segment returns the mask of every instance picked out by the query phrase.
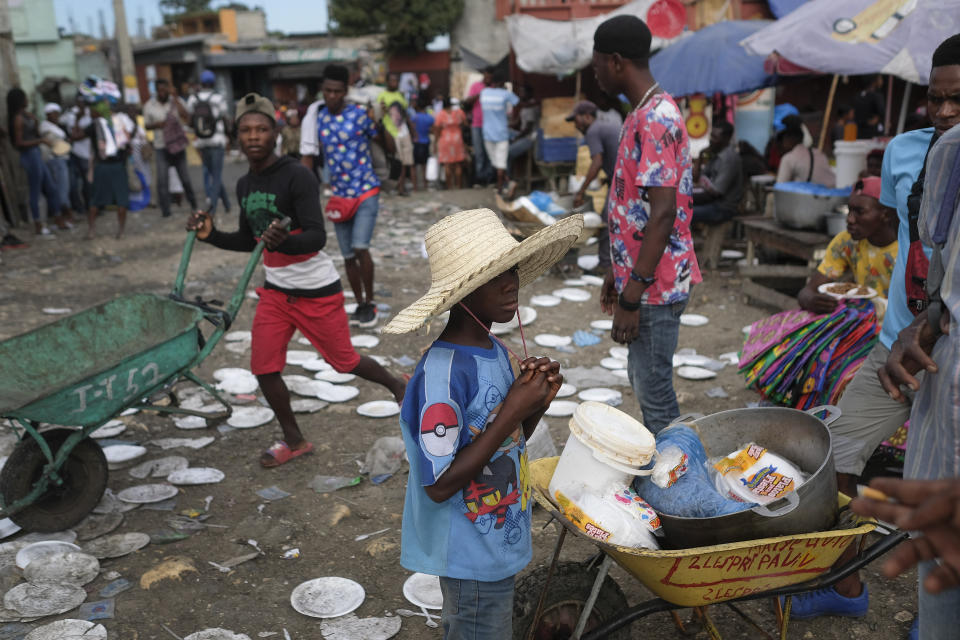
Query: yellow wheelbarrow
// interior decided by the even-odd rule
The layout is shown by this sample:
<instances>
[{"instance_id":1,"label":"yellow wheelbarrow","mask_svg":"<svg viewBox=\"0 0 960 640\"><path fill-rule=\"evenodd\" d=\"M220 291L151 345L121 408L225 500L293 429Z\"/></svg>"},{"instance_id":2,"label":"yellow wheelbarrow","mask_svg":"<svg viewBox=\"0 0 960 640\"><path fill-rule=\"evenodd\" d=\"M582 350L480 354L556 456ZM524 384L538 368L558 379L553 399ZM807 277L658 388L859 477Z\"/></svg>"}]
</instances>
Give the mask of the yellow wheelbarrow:
<instances>
[{"instance_id":1,"label":"yellow wheelbarrow","mask_svg":"<svg viewBox=\"0 0 960 640\"><path fill-rule=\"evenodd\" d=\"M792 595L830 586L877 559L908 537L908 533L884 528L877 521L851 518L848 526L826 531L676 550L648 550L610 545L588 536L563 515L549 496L548 486L559 458L553 457L530 462L530 479L535 500L563 525L550 565L524 576L518 584L514 615L514 639L565 638L596 640L603 638L630 638L629 624L655 612L694 608L708 633L716 640L722 638L705 607L723 602L765 635L734 603L763 598L775 599L780 638L786 638ZM614 561L658 597L629 608L620 588L606 576ZM599 547L601 553L589 563L557 564L568 531ZM855 538L883 528L886 534L841 567L832 567ZM850 501L845 495L838 494L841 509ZM524 594L540 593L536 601ZM682 628L679 618L674 614L674 621ZM781 609L779 596L786 597ZM552 580L559 580L552 590Z\"/></svg>"}]
</instances>

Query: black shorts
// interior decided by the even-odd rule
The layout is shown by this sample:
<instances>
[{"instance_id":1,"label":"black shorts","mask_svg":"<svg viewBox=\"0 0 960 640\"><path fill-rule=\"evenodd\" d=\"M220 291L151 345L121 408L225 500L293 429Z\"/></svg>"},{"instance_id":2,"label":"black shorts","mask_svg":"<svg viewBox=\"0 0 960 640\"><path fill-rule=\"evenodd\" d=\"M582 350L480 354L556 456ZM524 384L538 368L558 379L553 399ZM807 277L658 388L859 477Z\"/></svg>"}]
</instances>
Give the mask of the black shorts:
<instances>
[{"instance_id":1,"label":"black shorts","mask_svg":"<svg viewBox=\"0 0 960 640\"><path fill-rule=\"evenodd\" d=\"M414 163L417 165L426 165L429 157L429 143L414 143Z\"/></svg>"}]
</instances>

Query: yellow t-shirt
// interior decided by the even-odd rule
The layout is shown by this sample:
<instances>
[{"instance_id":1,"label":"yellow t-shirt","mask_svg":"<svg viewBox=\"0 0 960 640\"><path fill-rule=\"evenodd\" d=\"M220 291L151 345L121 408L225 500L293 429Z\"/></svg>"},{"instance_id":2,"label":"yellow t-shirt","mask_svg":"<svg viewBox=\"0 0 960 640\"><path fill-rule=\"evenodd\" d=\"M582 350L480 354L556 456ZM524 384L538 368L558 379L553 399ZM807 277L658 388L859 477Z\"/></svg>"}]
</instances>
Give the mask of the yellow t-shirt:
<instances>
[{"instance_id":1,"label":"yellow t-shirt","mask_svg":"<svg viewBox=\"0 0 960 640\"><path fill-rule=\"evenodd\" d=\"M848 272L852 273L854 281L859 285L871 287L877 291L879 296L886 298L894 265L898 250L898 242L895 241L884 247L875 247L866 238L855 242L847 231L843 231L834 237L826 249L826 254L817 271L831 279L839 279Z\"/></svg>"},{"instance_id":2,"label":"yellow t-shirt","mask_svg":"<svg viewBox=\"0 0 960 640\"><path fill-rule=\"evenodd\" d=\"M406 99L402 93L398 91L384 91L377 96L377 102L381 105L383 112L382 122L387 132L396 139L398 131L396 126L389 114L389 107L395 103L399 102L404 110L408 107Z\"/></svg>"}]
</instances>

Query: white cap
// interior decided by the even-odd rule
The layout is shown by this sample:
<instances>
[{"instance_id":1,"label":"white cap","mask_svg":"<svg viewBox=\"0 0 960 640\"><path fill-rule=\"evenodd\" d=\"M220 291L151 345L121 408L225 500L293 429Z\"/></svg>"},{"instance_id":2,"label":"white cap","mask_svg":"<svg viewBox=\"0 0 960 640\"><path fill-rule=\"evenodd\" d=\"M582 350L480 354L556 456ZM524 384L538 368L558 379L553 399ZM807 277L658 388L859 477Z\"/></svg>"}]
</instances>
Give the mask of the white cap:
<instances>
[{"instance_id":1,"label":"white cap","mask_svg":"<svg viewBox=\"0 0 960 640\"><path fill-rule=\"evenodd\" d=\"M46 103L44 107L44 113L47 114L54 112L61 112L62 110L61 106L56 103Z\"/></svg>"}]
</instances>

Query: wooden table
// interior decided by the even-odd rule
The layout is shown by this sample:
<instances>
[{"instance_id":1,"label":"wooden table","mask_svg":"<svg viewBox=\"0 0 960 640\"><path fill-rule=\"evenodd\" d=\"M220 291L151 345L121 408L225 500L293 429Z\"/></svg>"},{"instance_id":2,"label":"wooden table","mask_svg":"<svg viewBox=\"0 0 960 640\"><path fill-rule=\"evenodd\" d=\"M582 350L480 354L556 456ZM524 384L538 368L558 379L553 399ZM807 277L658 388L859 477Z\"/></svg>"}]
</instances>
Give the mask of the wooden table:
<instances>
[{"instance_id":1,"label":"wooden table","mask_svg":"<svg viewBox=\"0 0 960 640\"><path fill-rule=\"evenodd\" d=\"M782 225L772 218L766 217L745 217L736 219L742 226L747 243L746 266L740 268L739 273L744 279L742 287L744 294L763 303L785 310L796 308L797 304L795 299L754 281L753 278L795 278L805 280L818 265L825 253L826 248L832 238L828 235L817 232L791 229ZM793 265L771 265L767 264L753 265L757 246L775 250L807 261L807 266Z\"/></svg>"}]
</instances>

